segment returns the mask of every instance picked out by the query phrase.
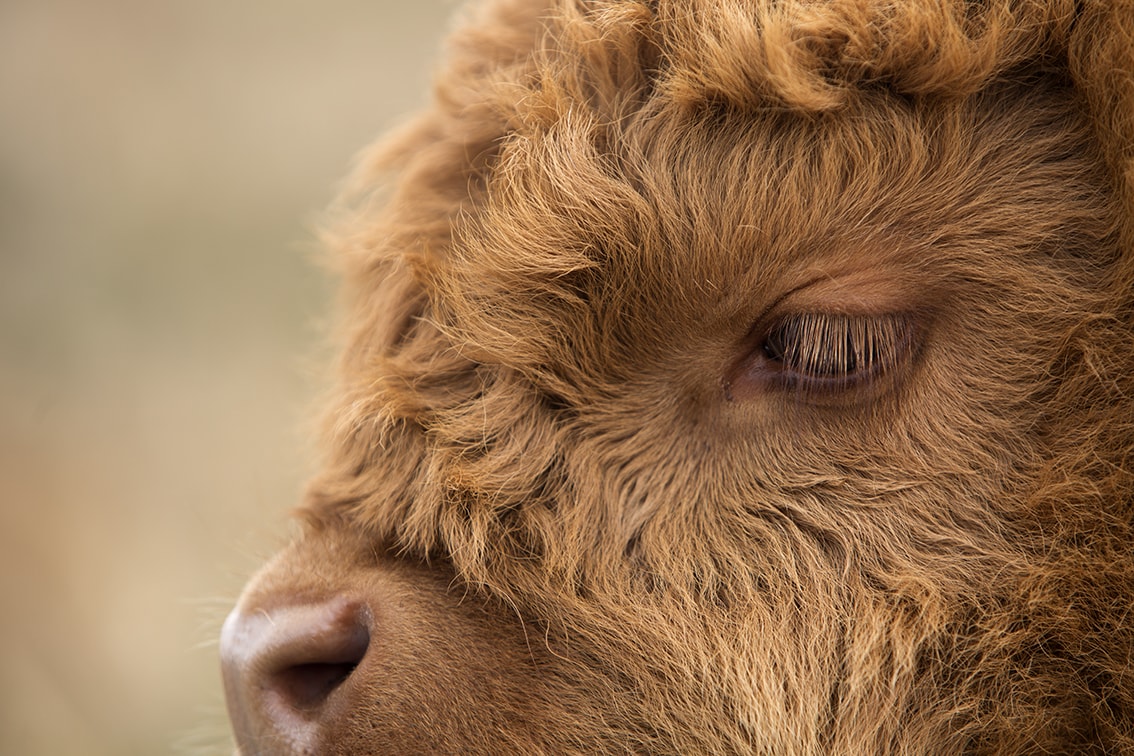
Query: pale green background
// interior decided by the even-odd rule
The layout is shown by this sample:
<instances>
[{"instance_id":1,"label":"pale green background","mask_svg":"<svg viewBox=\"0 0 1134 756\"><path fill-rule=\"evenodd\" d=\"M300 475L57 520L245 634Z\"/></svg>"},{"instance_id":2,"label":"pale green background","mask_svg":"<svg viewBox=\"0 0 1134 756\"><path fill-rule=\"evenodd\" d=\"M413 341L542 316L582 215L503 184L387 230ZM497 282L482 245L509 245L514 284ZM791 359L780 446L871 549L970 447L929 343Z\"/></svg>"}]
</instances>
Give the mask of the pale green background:
<instances>
[{"instance_id":1,"label":"pale green background","mask_svg":"<svg viewBox=\"0 0 1134 756\"><path fill-rule=\"evenodd\" d=\"M0 5L0 755L231 753L217 668L216 633L243 580L288 534L287 510L296 505L311 460L308 426L314 398L324 384L322 330L332 286L313 263L317 222L359 149L426 99L433 61L456 2L375 0L1 0Z\"/></svg>"}]
</instances>

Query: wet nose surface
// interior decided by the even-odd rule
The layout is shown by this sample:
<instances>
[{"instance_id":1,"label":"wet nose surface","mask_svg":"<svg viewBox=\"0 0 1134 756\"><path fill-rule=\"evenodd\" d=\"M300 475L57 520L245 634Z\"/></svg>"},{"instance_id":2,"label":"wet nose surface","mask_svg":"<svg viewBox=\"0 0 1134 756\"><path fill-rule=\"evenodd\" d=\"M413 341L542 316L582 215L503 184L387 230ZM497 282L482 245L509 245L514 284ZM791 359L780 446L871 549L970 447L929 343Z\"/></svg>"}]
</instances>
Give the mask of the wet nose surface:
<instances>
[{"instance_id":1,"label":"wet nose surface","mask_svg":"<svg viewBox=\"0 0 1134 756\"><path fill-rule=\"evenodd\" d=\"M229 615L222 630L220 651L228 708L235 727L242 756L261 754L315 754L320 730L325 724L337 693L341 694L370 647L372 616L367 605L341 596L326 601L248 610L238 607Z\"/></svg>"}]
</instances>

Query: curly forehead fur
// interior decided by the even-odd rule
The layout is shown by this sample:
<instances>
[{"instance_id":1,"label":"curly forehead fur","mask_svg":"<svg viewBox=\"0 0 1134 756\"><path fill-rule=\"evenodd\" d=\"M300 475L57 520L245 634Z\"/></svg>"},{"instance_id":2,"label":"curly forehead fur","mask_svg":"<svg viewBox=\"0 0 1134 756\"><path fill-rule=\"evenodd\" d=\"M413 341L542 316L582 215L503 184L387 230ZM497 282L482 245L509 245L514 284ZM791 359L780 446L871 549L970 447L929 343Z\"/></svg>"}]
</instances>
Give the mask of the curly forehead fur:
<instances>
[{"instance_id":1,"label":"curly forehead fur","mask_svg":"<svg viewBox=\"0 0 1134 756\"><path fill-rule=\"evenodd\" d=\"M566 645L579 686L603 704L604 736L579 733L573 747L596 752L798 753L1134 751L1134 459L1134 3L1093 1L927 2L724 0L504 0L477 7L455 34L429 110L369 154L333 241L347 290L341 382L327 424L326 459L305 511L312 534L346 529L403 557L448 565L468 589L503 601ZM901 367L854 391L769 389L741 370L762 322L794 311L899 316L908 326Z\"/></svg>"}]
</instances>

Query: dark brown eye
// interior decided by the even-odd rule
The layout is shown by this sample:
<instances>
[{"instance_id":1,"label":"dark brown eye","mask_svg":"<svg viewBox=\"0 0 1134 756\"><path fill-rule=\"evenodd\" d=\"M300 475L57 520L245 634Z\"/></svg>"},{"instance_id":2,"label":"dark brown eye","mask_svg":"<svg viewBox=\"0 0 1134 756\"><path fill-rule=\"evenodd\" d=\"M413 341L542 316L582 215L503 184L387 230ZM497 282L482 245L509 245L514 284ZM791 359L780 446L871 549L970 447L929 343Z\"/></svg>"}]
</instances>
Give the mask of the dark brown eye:
<instances>
[{"instance_id":1,"label":"dark brown eye","mask_svg":"<svg viewBox=\"0 0 1134 756\"><path fill-rule=\"evenodd\" d=\"M761 348L769 367L780 371L781 377L801 387L834 388L849 387L866 380L898 363L909 344L910 320L902 315L869 316L822 313L799 313L786 316L777 321L765 335Z\"/></svg>"}]
</instances>

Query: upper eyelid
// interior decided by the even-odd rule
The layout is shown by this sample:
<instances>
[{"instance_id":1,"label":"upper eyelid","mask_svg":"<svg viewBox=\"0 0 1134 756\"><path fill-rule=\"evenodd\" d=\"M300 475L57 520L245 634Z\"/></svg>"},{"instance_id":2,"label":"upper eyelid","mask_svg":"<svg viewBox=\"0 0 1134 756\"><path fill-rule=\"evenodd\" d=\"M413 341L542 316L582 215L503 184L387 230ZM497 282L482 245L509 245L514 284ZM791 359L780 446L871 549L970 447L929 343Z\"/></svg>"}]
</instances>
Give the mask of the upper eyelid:
<instances>
[{"instance_id":1,"label":"upper eyelid","mask_svg":"<svg viewBox=\"0 0 1134 756\"><path fill-rule=\"evenodd\" d=\"M943 303L949 296L949 291L939 282L926 281L923 276L912 277L900 269L857 269L821 270L812 268L805 271L756 313L749 321L754 324L753 331L766 328L774 322L798 313L821 313L886 317L897 314L923 314L930 302Z\"/></svg>"}]
</instances>

